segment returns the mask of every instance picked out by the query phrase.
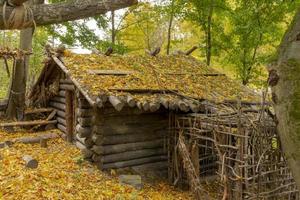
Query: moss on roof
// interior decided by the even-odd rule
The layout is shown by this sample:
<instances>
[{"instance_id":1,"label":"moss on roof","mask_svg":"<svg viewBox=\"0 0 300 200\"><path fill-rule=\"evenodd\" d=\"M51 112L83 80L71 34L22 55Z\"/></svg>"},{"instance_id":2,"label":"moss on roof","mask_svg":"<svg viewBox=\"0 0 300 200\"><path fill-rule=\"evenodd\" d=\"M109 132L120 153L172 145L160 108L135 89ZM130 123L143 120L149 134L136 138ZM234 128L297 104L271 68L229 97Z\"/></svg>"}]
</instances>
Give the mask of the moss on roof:
<instances>
[{"instance_id":1,"label":"moss on roof","mask_svg":"<svg viewBox=\"0 0 300 200\"><path fill-rule=\"evenodd\" d=\"M170 56L159 56L155 57L145 56L112 56L108 57L94 54L89 55L69 54L64 59L65 66L69 69L71 76L79 82L92 98L100 94L106 94L119 96L125 94L121 92L110 90L114 88L121 89L149 89L172 90L176 90L182 95L200 99L205 99L220 102L227 100L234 100L240 97L246 101L259 101L258 96L237 82L225 76L204 76L204 74L218 74L219 72L203 64L192 57L182 55ZM91 74L89 70L118 70L135 71L132 74L124 76L100 75ZM144 95L143 98L152 98L151 95Z\"/></svg>"}]
</instances>

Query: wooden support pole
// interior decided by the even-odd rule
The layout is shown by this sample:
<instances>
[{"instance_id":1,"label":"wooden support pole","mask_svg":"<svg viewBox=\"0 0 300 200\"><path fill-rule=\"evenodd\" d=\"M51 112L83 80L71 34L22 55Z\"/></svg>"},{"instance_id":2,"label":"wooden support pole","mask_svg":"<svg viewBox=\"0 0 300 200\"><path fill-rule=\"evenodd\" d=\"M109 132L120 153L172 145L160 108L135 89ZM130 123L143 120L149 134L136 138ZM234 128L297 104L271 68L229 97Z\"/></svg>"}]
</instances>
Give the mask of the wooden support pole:
<instances>
[{"instance_id":1,"label":"wooden support pole","mask_svg":"<svg viewBox=\"0 0 300 200\"><path fill-rule=\"evenodd\" d=\"M69 91L66 91L66 126L67 136L67 140L68 142L72 142L73 138L73 126L74 122L73 117L73 92Z\"/></svg>"}]
</instances>

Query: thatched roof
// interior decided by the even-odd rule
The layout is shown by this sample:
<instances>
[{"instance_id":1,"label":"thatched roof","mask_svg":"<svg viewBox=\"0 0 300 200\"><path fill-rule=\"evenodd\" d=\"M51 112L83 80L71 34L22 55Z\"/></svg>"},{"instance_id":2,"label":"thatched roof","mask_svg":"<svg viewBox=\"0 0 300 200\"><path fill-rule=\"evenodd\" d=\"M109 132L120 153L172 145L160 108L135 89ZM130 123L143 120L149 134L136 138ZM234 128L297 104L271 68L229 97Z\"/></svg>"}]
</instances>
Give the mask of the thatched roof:
<instances>
[{"instance_id":1,"label":"thatched roof","mask_svg":"<svg viewBox=\"0 0 300 200\"><path fill-rule=\"evenodd\" d=\"M159 56L155 57L147 56L105 56L92 54L87 55L70 54L63 58L62 62L54 56L53 58L57 65L64 70L75 84L90 101L90 103L95 103L105 97L117 97L124 101L129 96L137 102L150 102L160 102L162 97L168 102L194 100L206 100L214 102L221 102L235 100L239 97L244 101L259 102L260 98L250 90L244 86L220 73L212 68L205 65L198 61L193 57L181 55L171 56Z\"/></svg>"}]
</instances>

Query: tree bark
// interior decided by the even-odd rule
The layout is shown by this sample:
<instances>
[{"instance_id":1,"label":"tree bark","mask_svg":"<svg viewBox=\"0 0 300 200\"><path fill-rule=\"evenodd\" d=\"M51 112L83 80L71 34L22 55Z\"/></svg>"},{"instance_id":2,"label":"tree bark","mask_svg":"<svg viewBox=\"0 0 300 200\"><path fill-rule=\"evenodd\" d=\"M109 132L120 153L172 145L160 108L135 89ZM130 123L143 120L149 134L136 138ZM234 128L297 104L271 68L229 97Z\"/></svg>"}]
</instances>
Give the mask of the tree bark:
<instances>
[{"instance_id":1,"label":"tree bark","mask_svg":"<svg viewBox=\"0 0 300 200\"><path fill-rule=\"evenodd\" d=\"M171 9L170 18L168 26L168 30L167 43L167 55L171 54L170 53L171 43L171 36L173 23L174 17L174 8L175 0L172 0L171 5Z\"/></svg>"},{"instance_id":2,"label":"tree bark","mask_svg":"<svg viewBox=\"0 0 300 200\"><path fill-rule=\"evenodd\" d=\"M289 29L286 33L279 48L277 64L272 66L268 69L270 74L268 82L272 89L272 98L274 103L278 125L277 126L283 150L288 163L298 188L300 188L300 172L299 168L300 164L300 95L300 53L299 55L300 47L300 9L299 9Z\"/></svg>"},{"instance_id":3,"label":"tree bark","mask_svg":"<svg viewBox=\"0 0 300 200\"><path fill-rule=\"evenodd\" d=\"M115 23L115 12L113 9L111 12L112 28L111 32L112 42L113 48L115 45L116 34Z\"/></svg>"},{"instance_id":4,"label":"tree bark","mask_svg":"<svg viewBox=\"0 0 300 200\"><path fill-rule=\"evenodd\" d=\"M214 5L214 0L211 0L210 5L208 16L207 27L207 51L206 55L207 59L207 65L210 66L211 64L212 48L212 19L214 6L213 3Z\"/></svg>"},{"instance_id":5,"label":"tree bark","mask_svg":"<svg viewBox=\"0 0 300 200\"><path fill-rule=\"evenodd\" d=\"M28 6L32 9L35 21L37 26L47 25L52 24L59 23L81 19L95 16L96 15L104 14L109 11L114 10L122 9L138 3L138 0L112 0L108 1L92 0L84 0L86 1L78 0L74 0L65 2L58 3L37 5ZM3 10L1 5L0 10L0 29L5 29L3 20ZM8 6L6 9L6 18L8 18L14 8Z\"/></svg>"},{"instance_id":6,"label":"tree bark","mask_svg":"<svg viewBox=\"0 0 300 200\"><path fill-rule=\"evenodd\" d=\"M7 113L8 118L12 119L15 118L19 120L23 120L24 116L25 102L26 88L27 84L27 79L29 70L29 66L30 56L26 55L23 60L17 60L15 67L14 73L11 80L12 81L10 91L9 100L7 109ZM20 49L26 51L31 51L32 49L33 32L34 32L33 28L27 28L29 29L21 30L20 37ZM41 0L33 0L28 3L30 4L34 3L39 4L45 3ZM13 1L14 4L18 3L17 1Z\"/></svg>"}]
</instances>

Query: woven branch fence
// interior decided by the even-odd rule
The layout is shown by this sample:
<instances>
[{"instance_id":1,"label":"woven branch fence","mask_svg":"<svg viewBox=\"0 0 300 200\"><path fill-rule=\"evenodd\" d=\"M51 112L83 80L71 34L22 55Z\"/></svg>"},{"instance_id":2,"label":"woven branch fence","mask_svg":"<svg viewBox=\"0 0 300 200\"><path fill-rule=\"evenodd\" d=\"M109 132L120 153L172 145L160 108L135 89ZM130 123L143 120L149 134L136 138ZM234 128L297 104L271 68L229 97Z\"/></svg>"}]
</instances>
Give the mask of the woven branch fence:
<instances>
[{"instance_id":1,"label":"woven branch fence","mask_svg":"<svg viewBox=\"0 0 300 200\"><path fill-rule=\"evenodd\" d=\"M173 115L170 116L170 132L168 146L169 156L169 180L175 185L189 185L190 189L194 192L196 198L201 199L199 192L204 194L202 186L197 184L202 182L209 177L215 177L215 180L222 186L223 192L220 199L275 199L296 200L300 200L299 191L296 186L291 173L284 158L274 121L267 107L259 108L253 106L229 105L219 105L207 110L214 110L214 112L201 114ZM186 148L188 152L182 157L182 147ZM197 176L189 173L196 171ZM194 165L187 165L188 161Z\"/></svg>"}]
</instances>

